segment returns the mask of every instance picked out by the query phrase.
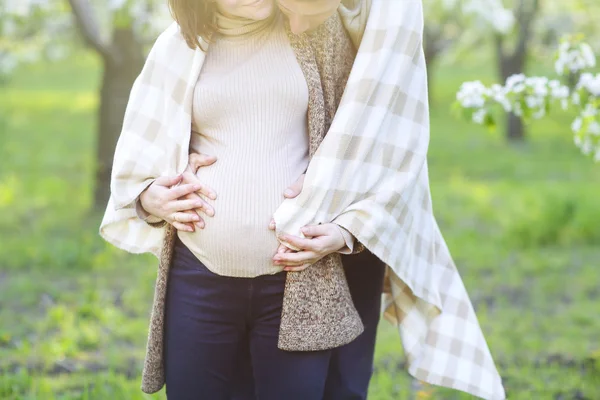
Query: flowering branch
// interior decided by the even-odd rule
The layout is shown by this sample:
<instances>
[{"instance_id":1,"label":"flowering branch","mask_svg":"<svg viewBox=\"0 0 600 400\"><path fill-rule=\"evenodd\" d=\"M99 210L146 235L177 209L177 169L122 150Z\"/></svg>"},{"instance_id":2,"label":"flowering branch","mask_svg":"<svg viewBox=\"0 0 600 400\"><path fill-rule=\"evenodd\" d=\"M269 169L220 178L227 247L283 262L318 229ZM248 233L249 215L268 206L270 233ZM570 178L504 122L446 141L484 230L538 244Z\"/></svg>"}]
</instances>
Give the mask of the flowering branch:
<instances>
[{"instance_id":1,"label":"flowering branch","mask_svg":"<svg viewBox=\"0 0 600 400\"><path fill-rule=\"evenodd\" d=\"M557 102L564 111L570 108L576 110L580 113L571 125L576 146L586 155L593 156L595 161L600 161L600 75L585 71L596 66L596 58L590 46L584 42L581 36L567 36L561 42L558 49L554 68L561 78L575 77L575 85L564 84L558 79L550 79L546 77L527 77L523 74L509 76L504 85L496 84L488 87L479 81L463 82L456 96L457 101L455 107L462 110L463 115L474 123L481 124L491 128L495 127L494 109L499 108L528 120L544 118Z\"/></svg>"}]
</instances>

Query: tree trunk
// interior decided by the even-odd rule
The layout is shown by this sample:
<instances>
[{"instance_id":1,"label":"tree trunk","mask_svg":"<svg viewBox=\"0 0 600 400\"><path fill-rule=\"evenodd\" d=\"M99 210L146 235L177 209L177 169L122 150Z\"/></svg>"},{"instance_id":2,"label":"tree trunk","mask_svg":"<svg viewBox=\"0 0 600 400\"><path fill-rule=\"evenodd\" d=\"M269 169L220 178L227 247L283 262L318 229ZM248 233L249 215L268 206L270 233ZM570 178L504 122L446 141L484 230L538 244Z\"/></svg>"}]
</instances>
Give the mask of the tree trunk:
<instances>
[{"instance_id":1,"label":"tree trunk","mask_svg":"<svg viewBox=\"0 0 600 400\"><path fill-rule=\"evenodd\" d=\"M518 27L518 32L516 45L513 51L509 52L505 51L505 38L498 34L496 37L496 55L499 68L499 73L503 83L508 77L515 74L524 73L527 55L532 35L532 24L540 9L540 0L520 0L517 4L515 9L516 23ZM525 128L522 119L511 113L507 116L506 133L506 138L510 141L521 141L525 139Z\"/></svg>"},{"instance_id":2,"label":"tree trunk","mask_svg":"<svg viewBox=\"0 0 600 400\"><path fill-rule=\"evenodd\" d=\"M522 73L525 69L526 54L524 49L522 52L517 52L509 56L505 56L500 59L500 74L503 82L512 75ZM512 113L507 113L505 137L510 141L515 142L520 141L524 141L526 136L525 127L522 118Z\"/></svg>"},{"instance_id":3,"label":"tree trunk","mask_svg":"<svg viewBox=\"0 0 600 400\"><path fill-rule=\"evenodd\" d=\"M115 146L121 131L125 110L131 88L143 65L144 59L143 46L137 39L131 27L125 28L116 28L113 34L111 45L113 57L103 57L103 74L100 92L100 104L98 118L97 145L96 150L96 175L94 191L94 210L102 210L106 207L110 193L110 179Z\"/></svg>"},{"instance_id":4,"label":"tree trunk","mask_svg":"<svg viewBox=\"0 0 600 400\"><path fill-rule=\"evenodd\" d=\"M508 140L514 142L519 141L523 141L525 138L525 128L523 122L521 118L512 113L507 113L506 128L506 136Z\"/></svg>"}]
</instances>

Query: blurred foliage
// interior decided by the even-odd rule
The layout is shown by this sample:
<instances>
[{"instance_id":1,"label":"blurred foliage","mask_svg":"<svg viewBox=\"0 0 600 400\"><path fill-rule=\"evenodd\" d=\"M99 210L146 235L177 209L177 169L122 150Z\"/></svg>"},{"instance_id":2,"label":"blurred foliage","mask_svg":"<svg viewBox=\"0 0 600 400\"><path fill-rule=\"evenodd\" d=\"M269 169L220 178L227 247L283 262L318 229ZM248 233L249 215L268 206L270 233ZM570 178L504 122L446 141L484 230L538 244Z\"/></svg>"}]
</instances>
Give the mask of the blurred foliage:
<instances>
[{"instance_id":1,"label":"blurred foliage","mask_svg":"<svg viewBox=\"0 0 600 400\"><path fill-rule=\"evenodd\" d=\"M149 397L138 389L157 262L150 256L131 256L102 242L97 233L100 216L88 214L93 174L95 107L100 68L90 56L80 56L55 65L36 64L21 70L0 94L0 369L0 399L164 399L164 392ZM573 115L563 115L533 124L529 144L506 145L499 133L490 133L451 117L449 106L461 82L485 71L484 81L494 79L484 52L453 68L440 69L436 78L438 98L431 108L432 135L429 160L434 205L438 221L465 282L511 399L600 399L600 320L596 317L600 295L597 278L600 256L600 213L597 202L600 168L578 153L566 128ZM428 386L414 393L404 366L399 336L388 323L382 323L377 347L376 366L369 399L466 399L470 396Z\"/></svg>"}]
</instances>

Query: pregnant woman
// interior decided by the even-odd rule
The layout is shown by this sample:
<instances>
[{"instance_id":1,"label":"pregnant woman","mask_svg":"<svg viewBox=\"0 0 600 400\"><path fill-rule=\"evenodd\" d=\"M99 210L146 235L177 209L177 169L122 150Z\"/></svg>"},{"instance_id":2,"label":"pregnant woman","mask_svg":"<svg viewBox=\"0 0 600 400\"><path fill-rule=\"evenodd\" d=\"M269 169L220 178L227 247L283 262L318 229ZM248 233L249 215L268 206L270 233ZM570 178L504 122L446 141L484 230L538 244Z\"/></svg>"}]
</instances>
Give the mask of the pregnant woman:
<instances>
[{"instance_id":1,"label":"pregnant woman","mask_svg":"<svg viewBox=\"0 0 600 400\"><path fill-rule=\"evenodd\" d=\"M218 196L218 201L203 206L212 209L203 229L178 230L167 292L165 330L165 368L167 392L171 399L196 398L201 392L211 399L228 399L241 350L249 347L256 393L259 399L319 399L323 394L331 351L289 352L277 348L283 296L287 270L299 268L285 267L272 260L279 243L274 233L268 229L269 222L282 200L281 193L307 169L309 158L308 113L309 93L305 78L288 39L282 15L278 13L271 0L263 0L245 5L241 2L217 1L214 5L215 28L193 96L190 150L214 155L219 161L199 171L198 178ZM354 245L352 235L332 222L319 227L322 249L315 257L320 258L337 251L350 252ZM140 196L142 208L152 215L169 218L151 199L154 194L154 184ZM171 5L180 26L187 26L191 15L174 0Z\"/></svg>"},{"instance_id":2,"label":"pregnant woman","mask_svg":"<svg viewBox=\"0 0 600 400\"><path fill-rule=\"evenodd\" d=\"M426 80L422 43L422 9L420 0L375 0L366 31L364 12L335 13L335 2L303 0L306 15L325 21L310 34L295 35L271 0L170 0L176 22L160 36L132 90L114 160L110 198L101 229L102 237L119 247L137 253L150 251L160 259L141 390L152 394L166 384L169 399L231 399L240 349L249 350L257 399L322 399L334 349L352 342L365 328L353 303L342 266L340 252L359 252L363 244L387 265L386 314L399 327L410 364L409 372L420 379L492 399L504 398L501 383L462 283L432 216L425 157L429 135ZM191 151L214 155L219 161L197 172L202 185L182 181ZM306 170L306 179L299 197L281 202L280 193ZM278 1L287 16L298 12L289 0ZM211 217L202 222L192 210L201 208ZM365 36L351 76L350 71L363 32ZM277 235L267 227L273 214L277 227ZM361 10L367 1L350 1ZM196 191L204 195L202 201L190 195Z\"/></svg>"}]
</instances>

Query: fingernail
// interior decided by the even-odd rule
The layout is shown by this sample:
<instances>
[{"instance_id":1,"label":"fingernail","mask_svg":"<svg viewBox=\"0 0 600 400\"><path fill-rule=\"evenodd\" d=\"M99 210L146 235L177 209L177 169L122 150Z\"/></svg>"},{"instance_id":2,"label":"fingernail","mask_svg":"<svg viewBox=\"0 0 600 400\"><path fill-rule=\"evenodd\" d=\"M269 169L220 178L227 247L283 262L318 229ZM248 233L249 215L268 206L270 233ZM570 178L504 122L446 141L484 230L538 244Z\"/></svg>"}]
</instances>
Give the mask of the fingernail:
<instances>
[{"instance_id":1,"label":"fingernail","mask_svg":"<svg viewBox=\"0 0 600 400\"><path fill-rule=\"evenodd\" d=\"M210 199L215 200L216 198L216 194L214 193L210 193L209 198L212 198Z\"/></svg>"},{"instance_id":2,"label":"fingernail","mask_svg":"<svg viewBox=\"0 0 600 400\"><path fill-rule=\"evenodd\" d=\"M201 222L199 222L195 224L198 228L202 229L204 228L204 224Z\"/></svg>"},{"instance_id":3,"label":"fingernail","mask_svg":"<svg viewBox=\"0 0 600 400\"><path fill-rule=\"evenodd\" d=\"M289 196L293 195L293 194L292 190L288 189L287 188L284 192L285 195Z\"/></svg>"},{"instance_id":4,"label":"fingernail","mask_svg":"<svg viewBox=\"0 0 600 400\"><path fill-rule=\"evenodd\" d=\"M198 190L200 190L202 186L198 185L194 185L193 188L193 189L197 191Z\"/></svg>"}]
</instances>

